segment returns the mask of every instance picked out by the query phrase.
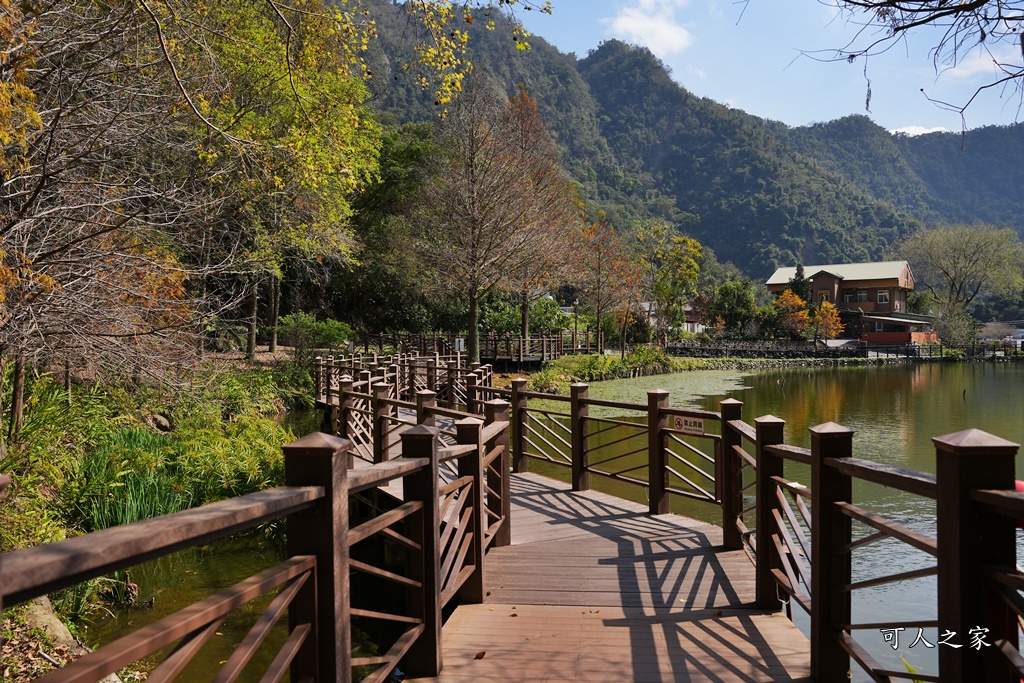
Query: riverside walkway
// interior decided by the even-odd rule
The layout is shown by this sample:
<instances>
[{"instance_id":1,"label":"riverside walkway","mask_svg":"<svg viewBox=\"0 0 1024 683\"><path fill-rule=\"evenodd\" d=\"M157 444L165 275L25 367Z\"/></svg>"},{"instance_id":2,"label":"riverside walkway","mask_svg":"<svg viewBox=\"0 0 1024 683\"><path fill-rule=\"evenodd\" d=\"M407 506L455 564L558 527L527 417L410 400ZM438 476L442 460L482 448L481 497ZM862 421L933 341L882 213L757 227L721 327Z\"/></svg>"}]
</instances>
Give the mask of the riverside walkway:
<instances>
[{"instance_id":1,"label":"riverside walkway","mask_svg":"<svg viewBox=\"0 0 1024 683\"><path fill-rule=\"evenodd\" d=\"M413 680L446 682L479 681L675 681L726 682L809 681L809 643L803 634L783 614L754 608L754 568L744 551L723 549L720 527L673 514L648 516L643 506L595 491L572 492L568 485L534 473L512 477L512 545L492 549L485 563L485 603L459 606L443 627L443 670L438 678Z\"/></svg>"}]
</instances>

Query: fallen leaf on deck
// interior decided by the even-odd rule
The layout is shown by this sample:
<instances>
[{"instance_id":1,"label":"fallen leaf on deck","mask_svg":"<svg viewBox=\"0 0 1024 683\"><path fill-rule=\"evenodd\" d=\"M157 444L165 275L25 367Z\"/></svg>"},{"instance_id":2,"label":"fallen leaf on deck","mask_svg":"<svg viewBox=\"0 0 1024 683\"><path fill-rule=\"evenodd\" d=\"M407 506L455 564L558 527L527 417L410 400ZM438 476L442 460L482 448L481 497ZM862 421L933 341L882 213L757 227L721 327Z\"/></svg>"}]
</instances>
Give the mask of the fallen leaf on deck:
<instances>
[{"instance_id":1,"label":"fallen leaf on deck","mask_svg":"<svg viewBox=\"0 0 1024 683\"><path fill-rule=\"evenodd\" d=\"M474 658L477 660L480 660L484 658L486 653L484 652L486 651L481 651L477 653L476 654Z\"/></svg>"}]
</instances>

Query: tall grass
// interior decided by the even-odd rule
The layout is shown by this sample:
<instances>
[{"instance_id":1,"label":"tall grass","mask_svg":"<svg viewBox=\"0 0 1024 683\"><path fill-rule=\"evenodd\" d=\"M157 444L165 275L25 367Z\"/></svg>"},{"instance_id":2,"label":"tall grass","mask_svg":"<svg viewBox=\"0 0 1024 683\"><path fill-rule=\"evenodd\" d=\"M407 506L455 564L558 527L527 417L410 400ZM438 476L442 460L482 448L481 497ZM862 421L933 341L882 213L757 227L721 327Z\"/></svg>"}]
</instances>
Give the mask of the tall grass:
<instances>
[{"instance_id":1,"label":"tall grass","mask_svg":"<svg viewBox=\"0 0 1024 683\"><path fill-rule=\"evenodd\" d=\"M136 389L114 385L73 386L71 397L47 375L31 375L26 389L27 401L22 431L0 463L0 471L14 475L9 497L0 503L0 550L6 551L62 539L68 530L91 531L184 509L188 507L277 485L284 479L281 446L295 437L276 420L292 390L278 386L279 377L272 371L249 369L205 374L184 379L183 388ZM151 428L148 417L156 412L170 417L174 429L168 435Z\"/></svg>"}]
</instances>

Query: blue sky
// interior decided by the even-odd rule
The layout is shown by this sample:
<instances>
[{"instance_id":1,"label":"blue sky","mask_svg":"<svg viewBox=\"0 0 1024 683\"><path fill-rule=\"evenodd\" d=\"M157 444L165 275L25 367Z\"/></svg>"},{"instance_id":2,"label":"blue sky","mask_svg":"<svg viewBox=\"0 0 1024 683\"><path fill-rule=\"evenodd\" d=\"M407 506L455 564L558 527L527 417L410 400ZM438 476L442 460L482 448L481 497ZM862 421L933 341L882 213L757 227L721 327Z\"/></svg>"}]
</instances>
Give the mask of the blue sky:
<instances>
[{"instance_id":1,"label":"blue sky","mask_svg":"<svg viewBox=\"0 0 1024 683\"><path fill-rule=\"evenodd\" d=\"M931 53L937 37L934 30L923 29L884 54L870 58L866 66L871 88L870 112L865 110L867 87L863 61L820 61L803 53L816 53L827 58L854 39L860 27L818 0L641 0L553 0L553 16L519 10L516 15L532 31L565 52L574 52L582 58L604 40L615 38L647 47L669 67L675 80L692 92L753 114L796 126L832 120L852 113L865 114L885 129L918 132L930 129L961 130L961 115L934 105L925 96L959 105L968 101L978 87L994 76L993 57L975 48L953 69L936 70ZM965 112L966 126L1008 125L1023 117L1019 92L990 90L980 95ZM1019 47L993 46L993 54L1020 63Z\"/></svg>"}]
</instances>

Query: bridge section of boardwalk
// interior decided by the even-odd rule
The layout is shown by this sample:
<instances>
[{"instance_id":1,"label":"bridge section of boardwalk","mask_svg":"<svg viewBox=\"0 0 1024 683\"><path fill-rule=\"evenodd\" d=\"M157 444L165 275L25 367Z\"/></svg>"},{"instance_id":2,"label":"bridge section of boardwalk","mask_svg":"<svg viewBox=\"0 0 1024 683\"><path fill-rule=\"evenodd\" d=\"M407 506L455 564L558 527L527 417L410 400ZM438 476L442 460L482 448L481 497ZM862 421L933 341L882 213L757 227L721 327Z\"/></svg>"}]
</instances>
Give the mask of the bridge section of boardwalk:
<instances>
[{"instance_id":1,"label":"bridge section of boardwalk","mask_svg":"<svg viewBox=\"0 0 1024 683\"><path fill-rule=\"evenodd\" d=\"M1018 629L1024 614L1024 580L1014 526L1024 515L1024 493L1014 490L1016 444L973 429L935 437L936 474L917 472L853 457L853 431L831 422L810 427L810 449L785 444L783 419L766 415L744 423L741 402L726 398L715 413L672 407L666 391L649 391L646 405L588 398L586 385L572 385L570 396L554 397L527 391L521 379L508 390L490 386L490 368L446 364L442 379L438 360L370 367L328 359L315 372L318 403L325 413L324 426L347 437L313 433L283 447L284 486L0 556L0 607L9 606L274 520L283 522L287 537L286 559L48 674L41 682L98 680L158 651L170 652L150 674L150 680L172 680L231 615L242 610L256 620L222 667L217 680L234 680L263 643L274 659L259 680L387 682L399 664L410 680L629 681L748 681L813 680L817 683L848 683L854 662L874 681L978 682L1018 683L1024 676ZM986 647L939 648L936 673L910 672L893 660L877 633L895 624L860 623L851 608L854 595L865 589L935 576L935 621L901 621L903 630L952 626L960 635L983 623ZM853 493L864 484L887 486L932 502L937 512L934 538L909 528ZM934 565L878 576L874 563L861 561L884 540L905 545L935 560ZM670 494L720 506L723 529L668 514ZM635 505L590 491L591 476L642 486L649 505ZM781 594L809 613L809 644L779 615ZM530 459L565 468L572 486L528 474ZM352 636L368 624L386 624L394 639L368 647ZM287 615L288 636L283 643L264 637ZM402 485L397 505L372 491ZM242 606L262 596L270 601L261 614ZM0 499L15 479L0 474ZM868 648L884 652L891 664L877 662ZM337 372L359 368L359 380ZM641 464L620 461L640 454Z\"/></svg>"},{"instance_id":2,"label":"bridge section of boardwalk","mask_svg":"<svg viewBox=\"0 0 1024 683\"><path fill-rule=\"evenodd\" d=\"M485 567L486 598L484 604L459 606L443 627L443 670L438 682L497 681L809 681L809 645L803 634L783 615L754 609L754 570L745 552L722 549L720 527L673 514L649 516L643 506L594 491L572 492L568 485L536 474L520 474L512 479L512 545L490 550Z\"/></svg>"}]
</instances>

